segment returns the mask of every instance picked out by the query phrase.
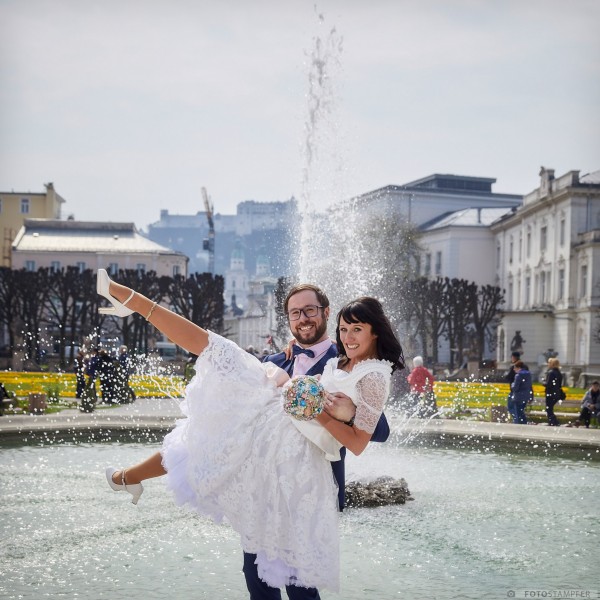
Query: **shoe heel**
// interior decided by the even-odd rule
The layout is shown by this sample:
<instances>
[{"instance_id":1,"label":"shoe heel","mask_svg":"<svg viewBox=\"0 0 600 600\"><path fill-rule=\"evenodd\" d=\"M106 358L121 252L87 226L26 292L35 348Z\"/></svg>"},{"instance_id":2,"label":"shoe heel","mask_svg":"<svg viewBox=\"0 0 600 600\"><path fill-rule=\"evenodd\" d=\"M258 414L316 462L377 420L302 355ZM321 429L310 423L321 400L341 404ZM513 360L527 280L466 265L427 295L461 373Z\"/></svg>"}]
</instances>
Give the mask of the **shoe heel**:
<instances>
[{"instance_id":1,"label":"shoe heel","mask_svg":"<svg viewBox=\"0 0 600 600\"><path fill-rule=\"evenodd\" d=\"M105 472L108 483L112 490L117 491L127 491L132 497L132 503L136 506L143 492L143 487L141 483L127 485L123 483L118 484L113 481L113 474L120 470L113 467L108 467Z\"/></svg>"},{"instance_id":2,"label":"shoe heel","mask_svg":"<svg viewBox=\"0 0 600 600\"><path fill-rule=\"evenodd\" d=\"M111 281L106 270L104 269L98 269L97 276L97 293L107 299L111 303L112 307L100 307L97 311L101 314L116 316L125 318L135 312L125 306L131 299L135 292L131 289L131 293L124 303L122 303L110 295L109 289Z\"/></svg>"}]
</instances>

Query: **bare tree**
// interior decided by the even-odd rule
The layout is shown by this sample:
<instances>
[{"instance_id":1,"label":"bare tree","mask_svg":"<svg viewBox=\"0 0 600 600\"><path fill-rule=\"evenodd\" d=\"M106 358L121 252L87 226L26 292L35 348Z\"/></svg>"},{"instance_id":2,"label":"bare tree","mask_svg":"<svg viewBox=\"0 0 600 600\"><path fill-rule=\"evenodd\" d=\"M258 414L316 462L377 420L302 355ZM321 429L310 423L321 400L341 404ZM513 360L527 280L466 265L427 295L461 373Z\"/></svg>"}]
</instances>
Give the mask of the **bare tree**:
<instances>
[{"instance_id":1,"label":"bare tree","mask_svg":"<svg viewBox=\"0 0 600 600\"><path fill-rule=\"evenodd\" d=\"M407 314L408 319L420 340L424 355L431 358L434 363L438 362L439 339L447 331L446 308L447 304L446 297L446 281L440 278L432 280L422 277L411 282L408 296L412 299L410 306L411 312Z\"/></svg>"},{"instance_id":2,"label":"bare tree","mask_svg":"<svg viewBox=\"0 0 600 600\"><path fill-rule=\"evenodd\" d=\"M271 345L273 350L277 351L287 343L290 335L289 330L287 316L284 310L284 302L287 295L292 286L292 280L288 277L279 277L274 291L275 301L276 323L276 330L273 332Z\"/></svg>"},{"instance_id":3,"label":"bare tree","mask_svg":"<svg viewBox=\"0 0 600 600\"><path fill-rule=\"evenodd\" d=\"M17 297L17 326L21 327L26 358L39 362L44 341L43 336L44 317L48 290L48 269L40 269L36 272L23 269L14 271L14 280L16 285L13 291Z\"/></svg>"},{"instance_id":4,"label":"bare tree","mask_svg":"<svg viewBox=\"0 0 600 600\"><path fill-rule=\"evenodd\" d=\"M8 346L9 362L8 367L12 369L12 362L16 341L16 333L15 328L17 321L19 309L19 295L16 291L17 285L17 276L15 271L7 267L0 267L0 326L6 329L8 336Z\"/></svg>"},{"instance_id":5,"label":"bare tree","mask_svg":"<svg viewBox=\"0 0 600 600\"><path fill-rule=\"evenodd\" d=\"M48 272L48 293L45 316L49 323L53 341L58 350L60 367L64 368L74 360L75 346L79 344L82 334L82 323L85 312L85 299L88 295L89 277L82 274L77 267L70 266L65 269ZM65 353L69 347L69 356Z\"/></svg>"},{"instance_id":6,"label":"bare tree","mask_svg":"<svg viewBox=\"0 0 600 600\"><path fill-rule=\"evenodd\" d=\"M224 287L224 278L218 274L214 276L209 273L195 273L186 278L179 276L169 279L168 286L166 279L161 283L160 288L164 288L166 297L174 311L196 324L206 329L210 329L217 333L222 333L224 324L224 301L223 297Z\"/></svg>"},{"instance_id":7,"label":"bare tree","mask_svg":"<svg viewBox=\"0 0 600 600\"><path fill-rule=\"evenodd\" d=\"M504 294L502 289L496 286L486 285L479 288L476 293L471 298L472 304L471 311L473 324L476 338L478 357L481 361L485 354L485 342L487 341L491 351L493 348L493 342L498 323L500 319L500 307L504 302Z\"/></svg>"},{"instance_id":8,"label":"bare tree","mask_svg":"<svg viewBox=\"0 0 600 600\"><path fill-rule=\"evenodd\" d=\"M454 369L454 356L457 356L460 364L465 353L467 346L466 342L469 328L472 320L472 309L477 291L477 285L462 279L452 278L454 279L445 278L446 294L445 293L446 307L446 338L449 340L451 352L450 357L450 366Z\"/></svg>"}]
</instances>

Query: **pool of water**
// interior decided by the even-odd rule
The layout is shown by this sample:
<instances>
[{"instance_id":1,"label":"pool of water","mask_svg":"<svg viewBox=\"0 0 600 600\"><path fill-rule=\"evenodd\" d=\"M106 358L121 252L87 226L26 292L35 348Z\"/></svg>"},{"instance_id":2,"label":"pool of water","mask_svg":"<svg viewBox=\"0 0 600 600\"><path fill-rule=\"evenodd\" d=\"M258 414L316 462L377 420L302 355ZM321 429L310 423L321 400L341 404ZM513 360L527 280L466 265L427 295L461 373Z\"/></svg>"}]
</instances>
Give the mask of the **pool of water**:
<instances>
[{"instance_id":1,"label":"pool of water","mask_svg":"<svg viewBox=\"0 0 600 600\"><path fill-rule=\"evenodd\" d=\"M346 510L341 518L342 556L342 588L339 594L323 592L322 598L351 600L407 598L470 599L524 597L527 590L599 589L598 576L600 463L595 452L564 455L559 450L545 456L387 443L370 447L361 457L348 459L348 472L354 476L389 475L406 478L415 500L403 506ZM2 506L0 570L0 597L5 598L204 598L215 600L248 598L241 569L242 557L237 535L226 526L218 526L174 506L160 479L149 482L137 508L109 489L104 480L104 466L128 464L147 456L158 445L129 442L61 444L1 445L0 500Z\"/></svg>"}]
</instances>

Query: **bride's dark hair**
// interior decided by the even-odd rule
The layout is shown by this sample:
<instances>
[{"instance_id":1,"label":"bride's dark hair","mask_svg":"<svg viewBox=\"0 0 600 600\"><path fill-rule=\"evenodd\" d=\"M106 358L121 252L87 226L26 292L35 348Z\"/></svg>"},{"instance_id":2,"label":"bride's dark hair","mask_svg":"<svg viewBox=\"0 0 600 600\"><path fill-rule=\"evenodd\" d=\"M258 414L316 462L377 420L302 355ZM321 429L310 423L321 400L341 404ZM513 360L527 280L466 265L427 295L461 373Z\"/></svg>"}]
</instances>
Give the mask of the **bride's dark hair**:
<instances>
[{"instance_id":1,"label":"bride's dark hair","mask_svg":"<svg viewBox=\"0 0 600 600\"><path fill-rule=\"evenodd\" d=\"M385 313L381 304L376 298L364 296L352 301L344 306L337 315L336 342L339 355L347 358L344 347L341 341L339 330L340 318L344 319L347 323L366 323L371 325L372 331L377 337L376 344L378 358L387 360L392 363L392 370L403 369L405 364L402 348Z\"/></svg>"}]
</instances>

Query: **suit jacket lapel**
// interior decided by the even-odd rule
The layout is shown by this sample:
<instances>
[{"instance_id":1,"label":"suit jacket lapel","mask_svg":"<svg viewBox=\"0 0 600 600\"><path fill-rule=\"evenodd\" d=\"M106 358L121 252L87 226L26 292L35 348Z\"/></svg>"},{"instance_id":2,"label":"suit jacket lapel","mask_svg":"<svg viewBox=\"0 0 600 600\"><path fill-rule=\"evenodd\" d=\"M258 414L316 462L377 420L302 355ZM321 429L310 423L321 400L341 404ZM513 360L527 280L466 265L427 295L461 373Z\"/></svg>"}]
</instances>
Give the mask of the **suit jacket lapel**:
<instances>
[{"instance_id":1,"label":"suit jacket lapel","mask_svg":"<svg viewBox=\"0 0 600 600\"><path fill-rule=\"evenodd\" d=\"M311 375L322 374L324 369L325 365L329 359L336 357L338 354L336 345L332 344L330 347L320 360L307 371L306 375Z\"/></svg>"}]
</instances>

